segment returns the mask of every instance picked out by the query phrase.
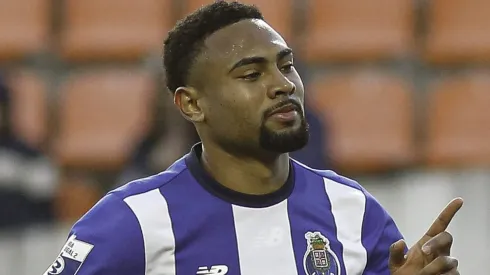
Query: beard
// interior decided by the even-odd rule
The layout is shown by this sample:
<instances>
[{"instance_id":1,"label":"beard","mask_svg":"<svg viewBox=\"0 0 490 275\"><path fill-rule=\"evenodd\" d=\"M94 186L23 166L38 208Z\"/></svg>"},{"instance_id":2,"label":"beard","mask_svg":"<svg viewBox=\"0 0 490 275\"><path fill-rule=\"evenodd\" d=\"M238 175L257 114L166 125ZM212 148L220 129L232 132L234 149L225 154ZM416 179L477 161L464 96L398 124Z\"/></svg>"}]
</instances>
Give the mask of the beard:
<instances>
[{"instance_id":1,"label":"beard","mask_svg":"<svg viewBox=\"0 0 490 275\"><path fill-rule=\"evenodd\" d=\"M299 128L291 129L287 129L280 131L276 131L272 130L266 126L264 122L262 124L260 128L259 142L261 147L266 150L278 153L287 153L296 151L306 146L309 140L309 126L304 116L301 112L300 123Z\"/></svg>"}]
</instances>

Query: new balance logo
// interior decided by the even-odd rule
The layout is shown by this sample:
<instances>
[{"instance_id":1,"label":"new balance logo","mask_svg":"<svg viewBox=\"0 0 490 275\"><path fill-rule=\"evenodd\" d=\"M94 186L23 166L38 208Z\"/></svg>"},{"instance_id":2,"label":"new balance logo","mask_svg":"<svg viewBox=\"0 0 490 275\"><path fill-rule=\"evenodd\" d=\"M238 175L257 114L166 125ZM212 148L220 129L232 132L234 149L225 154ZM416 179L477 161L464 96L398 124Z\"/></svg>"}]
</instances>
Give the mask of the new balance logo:
<instances>
[{"instance_id":1,"label":"new balance logo","mask_svg":"<svg viewBox=\"0 0 490 275\"><path fill-rule=\"evenodd\" d=\"M210 266L212 267L209 269L205 266L201 267L198 268L197 275L224 275L228 273L228 267L225 265L218 265L214 266Z\"/></svg>"}]
</instances>

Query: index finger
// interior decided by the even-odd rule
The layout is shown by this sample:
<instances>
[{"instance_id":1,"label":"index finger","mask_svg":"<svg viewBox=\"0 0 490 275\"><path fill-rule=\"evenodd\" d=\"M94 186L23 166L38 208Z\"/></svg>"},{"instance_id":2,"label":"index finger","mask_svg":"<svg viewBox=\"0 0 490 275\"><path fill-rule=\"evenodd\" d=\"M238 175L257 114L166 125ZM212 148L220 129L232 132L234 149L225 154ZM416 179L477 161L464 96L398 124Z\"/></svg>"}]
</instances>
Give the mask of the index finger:
<instances>
[{"instance_id":1,"label":"index finger","mask_svg":"<svg viewBox=\"0 0 490 275\"><path fill-rule=\"evenodd\" d=\"M429 229L426 234L426 236L433 237L446 230L451 221L455 215L463 205L463 199L461 198L455 198L448 204L433 223Z\"/></svg>"}]
</instances>

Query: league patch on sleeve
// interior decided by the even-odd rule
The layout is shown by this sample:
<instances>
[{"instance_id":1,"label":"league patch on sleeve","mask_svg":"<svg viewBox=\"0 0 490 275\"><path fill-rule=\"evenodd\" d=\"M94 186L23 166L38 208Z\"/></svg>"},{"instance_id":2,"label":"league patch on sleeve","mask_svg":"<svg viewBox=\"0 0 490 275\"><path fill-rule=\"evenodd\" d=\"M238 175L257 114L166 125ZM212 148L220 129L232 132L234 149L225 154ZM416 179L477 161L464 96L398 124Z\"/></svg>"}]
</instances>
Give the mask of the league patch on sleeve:
<instances>
[{"instance_id":1,"label":"league patch on sleeve","mask_svg":"<svg viewBox=\"0 0 490 275\"><path fill-rule=\"evenodd\" d=\"M93 245L76 239L76 235L72 235L68 240L64 246L61 252L55 261L48 269L43 275L76 275L78 271L93 248Z\"/></svg>"}]
</instances>

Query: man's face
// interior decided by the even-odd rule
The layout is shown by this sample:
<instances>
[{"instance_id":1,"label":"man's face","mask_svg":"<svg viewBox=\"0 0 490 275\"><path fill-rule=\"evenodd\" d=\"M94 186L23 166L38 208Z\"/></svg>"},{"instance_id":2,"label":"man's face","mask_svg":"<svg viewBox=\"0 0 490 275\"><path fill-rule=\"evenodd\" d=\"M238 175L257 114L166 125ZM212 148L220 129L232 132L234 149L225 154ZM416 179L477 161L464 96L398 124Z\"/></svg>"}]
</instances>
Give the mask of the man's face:
<instances>
[{"instance_id":1,"label":"man's face","mask_svg":"<svg viewBox=\"0 0 490 275\"><path fill-rule=\"evenodd\" d=\"M263 21L259 20L244 20L226 27L214 33L204 41L204 50L197 59L191 72L189 79L200 95L200 105L204 117L203 122L209 135L216 141L222 144L247 149L254 149L258 148L279 153L283 153L297 150L305 146L308 140L308 127L304 114L304 89L302 81L293 65L293 54L282 37Z\"/></svg>"}]
</instances>

